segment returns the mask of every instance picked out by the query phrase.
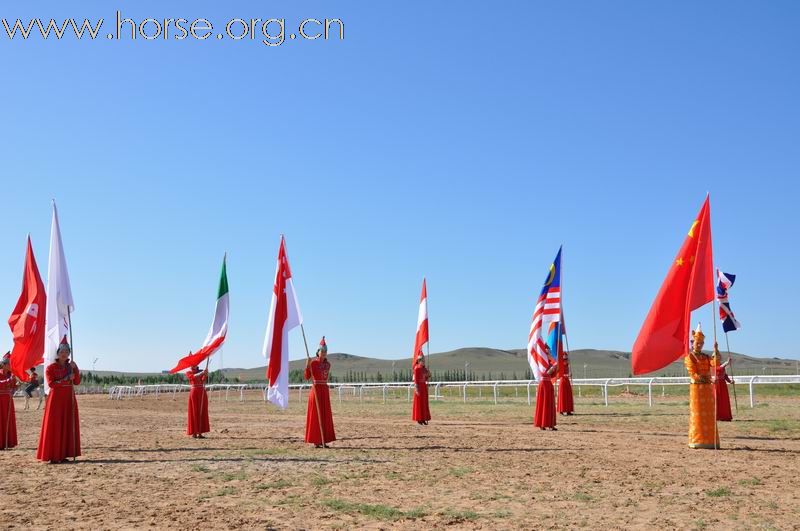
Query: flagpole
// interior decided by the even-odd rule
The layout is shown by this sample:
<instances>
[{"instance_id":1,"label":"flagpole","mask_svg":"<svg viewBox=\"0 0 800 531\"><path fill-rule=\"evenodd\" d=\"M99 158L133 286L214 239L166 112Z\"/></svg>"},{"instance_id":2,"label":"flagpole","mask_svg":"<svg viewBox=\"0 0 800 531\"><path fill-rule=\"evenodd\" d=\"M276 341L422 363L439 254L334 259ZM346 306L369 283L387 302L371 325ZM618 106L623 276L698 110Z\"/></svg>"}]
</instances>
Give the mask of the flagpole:
<instances>
[{"instance_id":1,"label":"flagpole","mask_svg":"<svg viewBox=\"0 0 800 531\"><path fill-rule=\"evenodd\" d=\"M316 381L314 377L313 370L310 370L311 374L312 386L314 393L314 400L318 421L320 433L320 438L321 438L323 447L327 447L326 445L320 411L319 398L317 394ZM311 360L303 325L301 324L301 329L308 362Z\"/></svg>"},{"instance_id":2,"label":"flagpole","mask_svg":"<svg viewBox=\"0 0 800 531\"><path fill-rule=\"evenodd\" d=\"M77 435L75 431L74 420L74 413L76 406L76 398L74 388L74 374L70 380L71 397L70 410L70 427L71 437L74 447L73 463L76 459L77 449ZM71 311L69 306L67 306L67 322L69 330L70 341L70 362L74 364L74 344L71 320Z\"/></svg>"},{"instance_id":3,"label":"flagpole","mask_svg":"<svg viewBox=\"0 0 800 531\"><path fill-rule=\"evenodd\" d=\"M716 369L714 369L714 375L712 375L712 389L714 400L714 417L715 423L714 434L715 438L714 445L714 449L719 449L718 432L718 415L717 402L716 379ZM712 316L714 336L714 344L712 352L712 361L716 361L716 356L718 351L717 342L717 324L716 293L712 299ZM714 368L714 363L710 363L711 367Z\"/></svg>"},{"instance_id":4,"label":"flagpole","mask_svg":"<svg viewBox=\"0 0 800 531\"><path fill-rule=\"evenodd\" d=\"M734 395L735 404L737 416L739 412L738 407L738 401L736 393L735 381L735 377L733 367L732 356L730 350L729 342L728 337L728 333L726 330L725 335L726 343L726 347L728 352L730 369L732 380L732 384Z\"/></svg>"}]
</instances>

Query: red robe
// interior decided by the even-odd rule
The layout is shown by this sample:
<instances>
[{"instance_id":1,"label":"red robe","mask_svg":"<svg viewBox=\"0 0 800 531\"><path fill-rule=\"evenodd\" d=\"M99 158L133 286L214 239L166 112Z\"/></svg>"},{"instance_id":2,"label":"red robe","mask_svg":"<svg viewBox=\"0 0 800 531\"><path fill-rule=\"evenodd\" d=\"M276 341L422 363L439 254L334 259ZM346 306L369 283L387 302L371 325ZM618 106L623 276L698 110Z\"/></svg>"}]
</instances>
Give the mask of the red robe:
<instances>
[{"instance_id":1,"label":"red robe","mask_svg":"<svg viewBox=\"0 0 800 531\"><path fill-rule=\"evenodd\" d=\"M208 410L208 398L205 386L208 377L207 373L201 372L196 374L191 371L185 372L190 384L190 389L188 403L187 428L186 435L199 435L210 432L210 428Z\"/></svg>"},{"instance_id":2,"label":"red robe","mask_svg":"<svg viewBox=\"0 0 800 531\"><path fill-rule=\"evenodd\" d=\"M17 437L16 421L15 410L13 400L13 394L16 388L16 379L12 372L3 370L0 374L0 449L14 448L18 444Z\"/></svg>"},{"instance_id":3,"label":"red robe","mask_svg":"<svg viewBox=\"0 0 800 531\"><path fill-rule=\"evenodd\" d=\"M554 428L556 424L555 400L554 389L550 375L543 374L537 386L537 390L534 421L534 426L541 428Z\"/></svg>"},{"instance_id":4,"label":"red robe","mask_svg":"<svg viewBox=\"0 0 800 531\"><path fill-rule=\"evenodd\" d=\"M330 368L330 363L326 358L323 362L316 358L311 361L310 366L305 369L304 376L305 380L313 379L312 389L308 398L306 425L305 442L317 445L324 444L320 433L320 424L317 414L317 403L322 419L322 427L324 431L324 443L327 444L336 440L330 400L329 389L327 384Z\"/></svg>"},{"instance_id":5,"label":"red robe","mask_svg":"<svg viewBox=\"0 0 800 531\"><path fill-rule=\"evenodd\" d=\"M429 405L428 387L427 382L430 377L430 373L424 365L417 364L414 369L413 378L415 385L415 392L413 400L412 413L412 420L419 422L431 420Z\"/></svg>"},{"instance_id":6,"label":"red robe","mask_svg":"<svg viewBox=\"0 0 800 531\"><path fill-rule=\"evenodd\" d=\"M75 370L69 379L62 381L56 381L67 377L71 367L67 364L63 366L56 362L48 365L45 371L45 377L50 388L46 403L36 458L43 461L59 462L71 457L81 456L80 441L80 429L78 407L73 386L80 384L81 379L79 370Z\"/></svg>"},{"instance_id":7,"label":"red robe","mask_svg":"<svg viewBox=\"0 0 800 531\"><path fill-rule=\"evenodd\" d=\"M569 366L569 362L565 359L563 357L559 364L558 396L557 405L557 412L560 414L570 414L574 412L573 393L570 379Z\"/></svg>"},{"instance_id":8,"label":"red robe","mask_svg":"<svg viewBox=\"0 0 800 531\"><path fill-rule=\"evenodd\" d=\"M714 387L716 398L717 421L732 421L732 414L729 394L726 382L731 382L731 380L727 374L724 367L717 366L716 369L716 379Z\"/></svg>"}]
</instances>

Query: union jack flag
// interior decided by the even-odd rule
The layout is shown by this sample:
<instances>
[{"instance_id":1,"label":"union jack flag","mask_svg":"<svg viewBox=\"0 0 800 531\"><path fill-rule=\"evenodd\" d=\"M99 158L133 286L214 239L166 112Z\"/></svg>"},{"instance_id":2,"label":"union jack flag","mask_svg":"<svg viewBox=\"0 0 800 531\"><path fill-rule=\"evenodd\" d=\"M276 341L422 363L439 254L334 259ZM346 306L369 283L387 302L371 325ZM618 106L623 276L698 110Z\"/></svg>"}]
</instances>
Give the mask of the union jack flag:
<instances>
[{"instance_id":1,"label":"union jack flag","mask_svg":"<svg viewBox=\"0 0 800 531\"><path fill-rule=\"evenodd\" d=\"M717 299L719 303L720 320L722 321L724 333L740 329L741 325L736 319L729 302L728 297L728 289L734 284L736 276L735 275L722 272L718 268L717 272L718 276L717 293Z\"/></svg>"},{"instance_id":2,"label":"union jack flag","mask_svg":"<svg viewBox=\"0 0 800 531\"><path fill-rule=\"evenodd\" d=\"M545 349L548 339L552 337L558 338L560 334L560 324L562 319L561 310L561 291L560 287L561 275L561 247L550 267L543 287L540 293L533 315L528 340L528 359L531 369L537 380L557 361L558 349L550 349L550 356Z\"/></svg>"}]
</instances>

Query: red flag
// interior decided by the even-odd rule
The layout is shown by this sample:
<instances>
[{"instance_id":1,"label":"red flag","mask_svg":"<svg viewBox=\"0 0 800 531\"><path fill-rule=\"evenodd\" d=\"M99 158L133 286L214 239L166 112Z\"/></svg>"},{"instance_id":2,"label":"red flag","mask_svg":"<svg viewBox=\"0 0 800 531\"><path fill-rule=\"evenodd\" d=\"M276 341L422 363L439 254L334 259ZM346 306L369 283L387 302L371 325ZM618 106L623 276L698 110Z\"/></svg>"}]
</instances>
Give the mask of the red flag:
<instances>
[{"instance_id":1,"label":"red flag","mask_svg":"<svg viewBox=\"0 0 800 531\"><path fill-rule=\"evenodd\" d=\"M28 370L43 362L45 332L44 311L46 304L46 294L44 285L40 276L33 252L30 237L28 238L22 289L21 294L8 322L13 335L14 345L11 355L10 367L16 377L24 381L29 381Z\"/></svg>"},{"instance_id":2,"label":"red flag","mask_svg":"<svg viewBox=\"0 0 800 531\"><path fill-rule=\"evenodd\" d=\"M683 245L679 251L643 324L632 351L632 369L634 374L641 374L659 370L685 355L689 349L690 312L713 300L714 294L713 261L709 196L708 195L697 217L693 222Z\"/></svg>"},{"instance_id":3,"label":"red flag","mask_svg":"<svg viewBox=\"0 0 800 531\"><path fill-rule=\"evenodd\" d=\"M418 322L413 356L412 365L416 363L418 357L423 354L423 347L428 343L429 339L427 304L426 280L423 278L423 282L419 308L418 313Z\"/></svg>"}]
</instances>

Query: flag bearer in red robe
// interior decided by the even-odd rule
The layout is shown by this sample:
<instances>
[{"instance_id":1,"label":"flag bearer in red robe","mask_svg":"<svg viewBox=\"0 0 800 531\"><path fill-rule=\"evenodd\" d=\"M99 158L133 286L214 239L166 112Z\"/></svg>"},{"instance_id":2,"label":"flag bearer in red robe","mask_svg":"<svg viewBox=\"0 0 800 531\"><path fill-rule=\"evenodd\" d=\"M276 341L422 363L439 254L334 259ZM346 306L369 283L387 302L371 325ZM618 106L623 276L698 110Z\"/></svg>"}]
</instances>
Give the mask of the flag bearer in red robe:
<instances>
[{"instance_id":1,"label":"flag bearer in red robe","mask_svg":"<svg viewBox=\"0 0 800 531\"><path fill-rule=\"evenodd\" d=\"M210 428L208 410L208 396L205 388L205 384L208 378L208 372L207 368L201 371L198 366L194 365L185 374L190 384L190 388L188 404L187 430L186 434L190 435L194 438L205 438L202 434L210 432Z\"/></svg>"},{"instance_id":2,"label":"flag bearer in red robe","mask_svg":"<svg viewBox=\"0 0 800 531\"><path fill-rule=\"evenodd\" d=\"M54 463L64 462L70 457L76 457L81 455L80 442L80 427L77 401L75 396L74 385L80 384L81 378L77 365L69 359L71 350L65 335L57 350L55 362L47 366L45 372L45 377L50 389L44 412L40 437L37 452L37 459Z\"/></svg>"},{"instance_id":3,"label":"flag bearer in red robe","mask_svg":"<svg viewBox=\"0 0 800 531\"><path fill-rule=\"evenodd\" d=\"M558 391L557 412L562 415L572 415L574 411L573 393L571 383L571 375L570 364L567 351L563 351L558 364Z\"/></svg>"},{"instance_id":4,"label":"flag bearer in red robe","mask_svg":"<svg viewBox=\"0 0 800 531\"><path fill-rule=\"evenodd\" d=\"M732 379L727 375L726 368L730 363L730 359L725 362L720 364L721 359L715 343L715 357L717 362L715 370L715 386L714 388L716 396L717 416L717 420L722 421L732 421L732 416L729 392L728 393L727 383L734 383Z\"/></svg>"},{"instance_id":5,"label":"flag bearer in red robe","mask_svg":"<svg viewBox=\"0 0 800 531\"><path fill-rule=\"evenodd\" d=\"M330 363L327 359L327 347L324 335L314 359L308 359L304 374L306 380L312 380L312 388L308 398L305 438L305 442L314 444L318 449L336 440L330 400L329 389L327 383L330 371Z\"/></svg>"},{"instance_id":6,"label":"flag bearer in red robe","mask_svg":"<svg viewBox=\"0 0 800 531\"><path fill-rule=\"evenodd\" d=\"M415 389L412 410L412 419L421 425L427 425L431 418L429 406L428 385L428 381L430 378L430 372L425 365L425 358L421 353L418 357L413 370L413 378L415 385Z\"/></svg>"},{"instance_id":7,"label":"flag bearer in red robe","mask_svg":"<svg viewBox=\"0 0 800 531\"><path fill-rule=\"evenodd\" d=\"M7 353L0 361L0 449L5 450L15 447L18 443L17 438L16 419L13 399L13 395L17 385L17 380L14 374L10 370L10 353Z\"/></svg>"},{"instance_id":8,"label":"flag bearer in red robe","mask_svg":"<svg viewBox=\"0 0 800 531\"><path fill-rule=\"evenodd\" d=\"M552 377L558 368L558 364L552 364L548 369L541 374L538 382L536 400L534 420L534 426L538 427L544 430L548 428L556 432L556 418L555 397L554 388L552 382ZM544 349L548 360L550 355L550 348L545 344Z\"/></svg>"}]
</instances>

